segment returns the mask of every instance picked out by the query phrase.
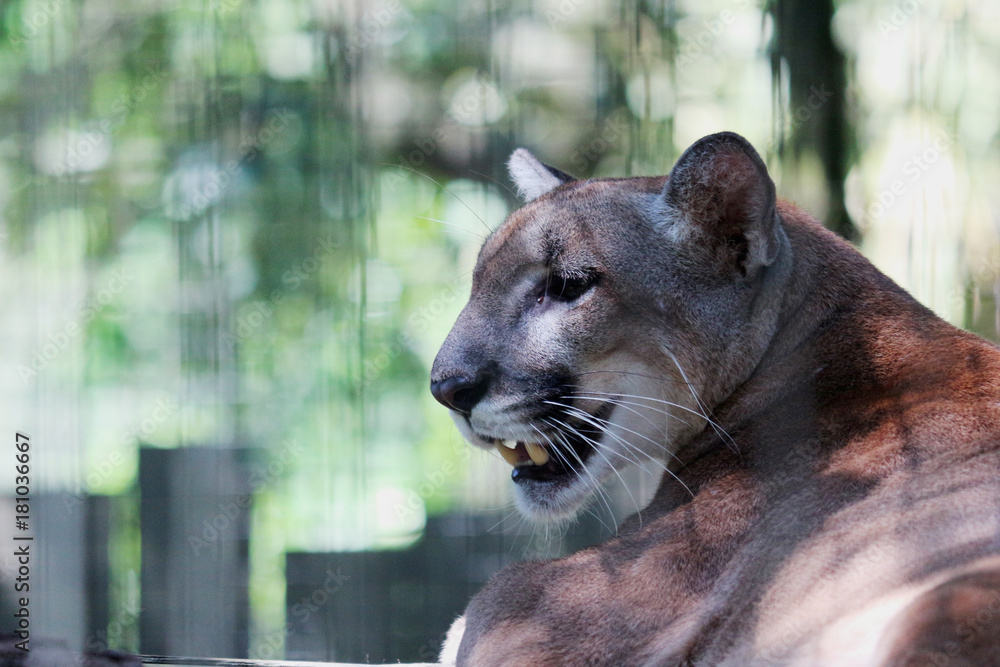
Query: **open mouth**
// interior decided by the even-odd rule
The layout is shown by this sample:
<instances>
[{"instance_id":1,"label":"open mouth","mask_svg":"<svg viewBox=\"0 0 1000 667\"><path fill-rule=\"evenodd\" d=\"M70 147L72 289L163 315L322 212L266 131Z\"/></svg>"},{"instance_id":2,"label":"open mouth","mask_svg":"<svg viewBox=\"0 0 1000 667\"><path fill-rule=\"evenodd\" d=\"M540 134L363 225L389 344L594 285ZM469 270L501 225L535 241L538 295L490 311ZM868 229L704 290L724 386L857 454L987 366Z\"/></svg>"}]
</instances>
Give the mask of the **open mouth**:
<instances>
[{"instance_id":1,"label":"open mouth","mask_svg":"<svg viewBox=\"0 0 1000 667\"><path fill-rule=\"evenodd\" d=\"M491 439L503 459L513 467L512 480L517 483L532 481L549 483L563 481L580 474L594 453L603 433L595 424L606 423L614 408L613 403L604 403L591 416L589 420L569 420L564 417L558 419L568 427L546 433L546 442L537 442Z\"/></svg>"}]
</instances>

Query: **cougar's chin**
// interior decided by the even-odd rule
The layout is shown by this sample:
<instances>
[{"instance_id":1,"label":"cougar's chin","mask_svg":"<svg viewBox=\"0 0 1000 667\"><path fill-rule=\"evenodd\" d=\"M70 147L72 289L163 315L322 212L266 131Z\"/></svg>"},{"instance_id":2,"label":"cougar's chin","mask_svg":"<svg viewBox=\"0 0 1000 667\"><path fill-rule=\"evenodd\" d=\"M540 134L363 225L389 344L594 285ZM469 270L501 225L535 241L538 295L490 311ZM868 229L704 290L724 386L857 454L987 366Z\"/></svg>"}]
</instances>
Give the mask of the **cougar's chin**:
<instances>
[{"instance_id":1,"label":"cougar's chin","mask_svg":"<svg viewBox=\"0 0 1000 667\"><path fill-rule=\"evenodd\" d=\"M557 523L573 519L585 506L599 489L601 483L613 473L612 467L604 461L591 459L578 474L572 474L553 480L544 481L527 478L515 483L514 495L517 508L524 517L535 523Z\"/></svg>"},{"instance_id":2,"label":"cougar's chin","mask_svg":"<svg viewBox=\"0 0 1000 667\"><path fill-rule=\"evenodd\" d=\"M460 430L469 442L485 449L493 449L512 467L511 476L515 486L515 500L519 510L526 518L538 522L551 522L569 519L577 514L600 485L614 471L606 455L599 454L605 432L596 425L608 423L615 406L607 401L591 413L584 413L574 417L554 417L543 420L547 426L544 430L533 426L527 429L511 426L511 432L535 432L530 439L502 438L476 433L465 418L459 415L452 415Z\"/></svg>"}]
</instances>

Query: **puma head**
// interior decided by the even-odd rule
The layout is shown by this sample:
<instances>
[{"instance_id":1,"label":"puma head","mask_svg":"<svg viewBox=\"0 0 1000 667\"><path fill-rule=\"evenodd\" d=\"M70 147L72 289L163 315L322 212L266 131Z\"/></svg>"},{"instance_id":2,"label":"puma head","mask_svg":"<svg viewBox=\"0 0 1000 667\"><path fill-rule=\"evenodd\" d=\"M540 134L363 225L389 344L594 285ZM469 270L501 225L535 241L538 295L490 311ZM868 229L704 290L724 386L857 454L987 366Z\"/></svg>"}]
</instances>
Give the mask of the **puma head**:
<instances>
[{"instance_id":1,"label":"puma head","mask_svg":"<svg viewBox=\"0 0 1000 667\"><path fill-rule=\"evenodd\" d=\"M775 188L761 159L746 139L729 132L704 137L682 154L669 176L579 180L544 164L524 149L515 150L507 167L526 205L510 214L483 244L474 270L471 296L433 363L430 390L449 410L462 435L473 445L500 453L511 465L517 505L526 516L538 520L561 520L575 515L604 480L630 464L670 468L674 453L709 423L709 411L747 377L763 355L776 326L775 304L786 276L790 250L776 209Z\"/></svg>"}]
</instances>

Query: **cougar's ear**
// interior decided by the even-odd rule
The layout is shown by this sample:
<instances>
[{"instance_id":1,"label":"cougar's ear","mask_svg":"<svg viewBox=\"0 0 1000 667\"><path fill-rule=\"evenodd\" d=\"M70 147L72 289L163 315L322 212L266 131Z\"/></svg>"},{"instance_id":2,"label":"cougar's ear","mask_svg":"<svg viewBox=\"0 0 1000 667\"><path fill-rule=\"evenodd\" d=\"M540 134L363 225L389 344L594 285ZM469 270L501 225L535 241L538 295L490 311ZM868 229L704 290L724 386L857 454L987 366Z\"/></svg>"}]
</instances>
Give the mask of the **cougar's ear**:
<instances>
[{"instance_id":1,"label":"cougar's ear","mask_svg":"<svg viewBox=\"0 0 1000 667\"><path fill-rule=\"evenodd\" d=\"M561 185L575 180L573 177L559 170L544 164L524 148L518 148L511 155L507 164L510 177L517 187L519 194L526 203L531 201Z\"/></svg>"},{"instance_id":2,"label":"cougar's ear","mask_svg":"<svg viewBox=\"0 0 1000 667\"><path fill-rule=\"evenodd\" d=\"M780 245L781 228L777 218L775 187L762 160L749 142L739 135L731 132L722 132L701 138L683 153L672 170L663 193L668 213L669 233L676 238L690 237L697 242L710 244L714 255L747 277L761 267L770 265L776 258Z\"/></svg>"}]
</instances>

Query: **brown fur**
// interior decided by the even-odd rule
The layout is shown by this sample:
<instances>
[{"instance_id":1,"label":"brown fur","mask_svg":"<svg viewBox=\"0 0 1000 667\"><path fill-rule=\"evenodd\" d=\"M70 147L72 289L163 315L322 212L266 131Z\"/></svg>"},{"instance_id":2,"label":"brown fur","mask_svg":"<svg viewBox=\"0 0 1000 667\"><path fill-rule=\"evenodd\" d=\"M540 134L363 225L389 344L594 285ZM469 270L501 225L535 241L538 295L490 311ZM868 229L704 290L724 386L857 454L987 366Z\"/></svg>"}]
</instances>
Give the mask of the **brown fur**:
<instances>
[{"instance_id":1,"label":"brown fur","mask_svg":"<svg viewBox=\"0 0 1000 667\"><path fill-rule=\"evenodd\" d=\"M597 365L648 355L649 373L676 378L675 370L653 354L650 327L664 329L721 430L701 422L670 432L664 445L679 459L669 466L685 486L666 473L650 507L624 523L615 539L563 559L515 564L499 572L469 604L459 665L1000 665L1000 349L935 317L853 249L789 203L768 207L767 186L754 183L748 163L731 164L738 141L728 135L678 163L695 174L673 172L670 178L568 182L516 213L486 242L476 269L472 299L434 367L436 381L474 363L498 362L511 349L488 342L516 331L495 322L505 311L486 296L508 293L527 252L572 258L608 269L636 264L615 288L622 302L601 304L599 293L560 320L585 342L557 354L515 339L528 358L510 362L541 370L554 357ZM649 197L665 191L665 216L687 222L651 227ZM713 292L716 279L722 287L705 309L669 303L671 291L690 301ZM501 376L489 391L530 396L533 390ZM758 219L754 224L713 231L716 220ZM671 202L671 180L688 187ZM677 277L712 274L695 286ZM675 246L690 252L671 254L666 269L662 253ZM602 323L610 331L587 330L587 321ZM650 239L656 234L668 236L672 245ZM586 215L591 226L575 226Z\"/></svg>"}]
</instances>

